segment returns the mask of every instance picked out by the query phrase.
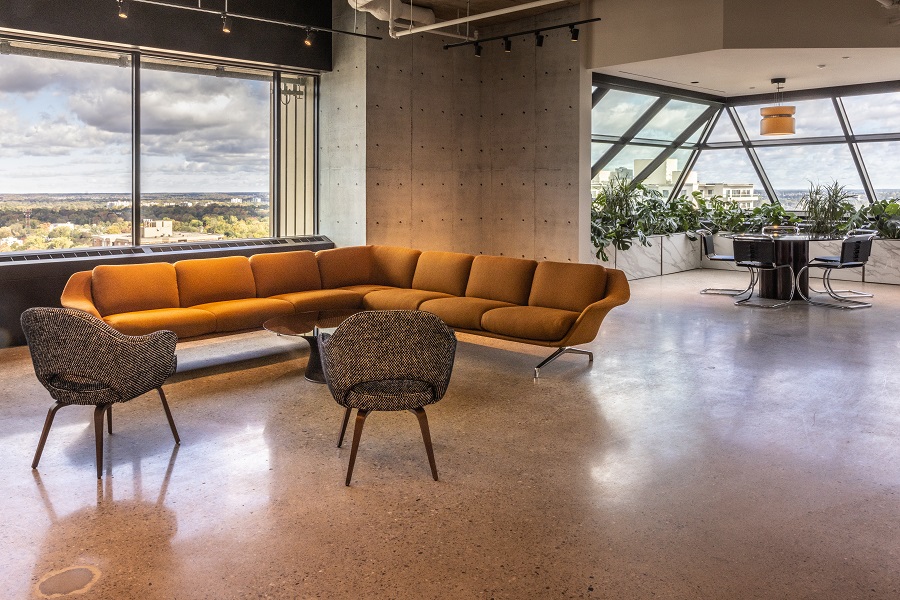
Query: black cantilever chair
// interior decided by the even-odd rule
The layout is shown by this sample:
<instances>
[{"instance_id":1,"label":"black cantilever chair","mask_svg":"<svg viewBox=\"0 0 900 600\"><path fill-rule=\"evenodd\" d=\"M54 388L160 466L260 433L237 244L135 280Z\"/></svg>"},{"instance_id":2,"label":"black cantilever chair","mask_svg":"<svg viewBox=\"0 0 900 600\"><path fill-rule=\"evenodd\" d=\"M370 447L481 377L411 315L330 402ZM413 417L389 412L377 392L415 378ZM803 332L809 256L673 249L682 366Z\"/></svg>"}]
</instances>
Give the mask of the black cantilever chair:
<instances>
[{"instance_id":1,"label":"black cantilever chair","mask_svg":"<svg viewBox=\"0 0 900 600\"><path fill-rule=\"evenodd\" d=\"M438 478L426 413L423 407L436 402L444 396L451 376L457 342L454 334L437 315L422 311L387 310L383 311L365 311L350 317L338 326L333 335L319 333L320 354L326 381L335 401L346 409L339 434L337 446L341 446L352 409L358 409L345 485L350 484L365 418L372 410L393 411L408 410L416 415L420 426L434 481Z\"/></svg>"},{"instance_id":2,"label":"black cantilever chair","mask_svg":"<svg viewBox=\"0 0 900 600\"><path fill-rule=\"evenodd\" d=\"M750 269L751 279L750 293L746 298L736 301L734 305L751 306L765 308L779 308L789 304L793 299L796 289L795 278L793 268L788 264L781 265L776 264L775 241L770 235L744 235L736 236L733 240L736 265ZM751 303L753 291L759 279L759 272L766 270L776 270L785 268L790 271L791 291L789 299L783 302L773 304Z\"/></svg>"},{"instance_id":3,"label":"black cantilever chair","mask_svg":"<svg viewBox=\"0 0 900 600\"><path fill-rule=\"evenodd\" d=\"M96 463L98 479L102 477L103 422L106 415L108 431L112 434L112 404L126 402L155 389L158 393L176 443L181 443L161 385L176 369L175 348L178 336L173 331L161 331L141 336L128 336L117 331L98 318L79 310L41 307L28 309L21 314L21 322L29 347L36 376L55 401L48 412L32 465L33 470L37 467L55 415L61 407L73 405L95 405L94 420L96 443Z\"/></svg>"},{"instance_id":4,"label":"black cantilever chair","mask_svg":"<svg viewBox=\"0 0 900 600\"><path fill-rule=\"evenodd\" d=\"M827 302L815 301L801 293L802 298L810 304L840 309L854 309L872 307L871 303L857 300L847 296L847 294L858 297L872 297L872 294L853 290L834 290L831 283L831 273L834 269L857 268L864 266L870 256L873 242L876 232L869 230L856 230L850 232L841 243L841 256L816 257L812 260L798 272L797 277L802 276L803 271L812 268L820 268L824 271L822 277L824 290L815 290L810 287L810 291L817 293L826 293L837 302Z\"/></svg>"},{"instance_id":5,"label":"black cantilever chair","mask_svg":"<svg viewBox=\"0 0 900 600\"><path fill-rule=\"evenodd\" d=\"M734 255L720 255L715 252L714 239L714 235L710 230L704 229L699 229L695 232L700 235L703 252L707 259L712 261L731 262L735 261ZM738 296L751 291L753 279L751 272L751 285L742 290L725 288L706 288L700 291L701 294L710 294L734 296Z\"/></svg>"}]
</instances>

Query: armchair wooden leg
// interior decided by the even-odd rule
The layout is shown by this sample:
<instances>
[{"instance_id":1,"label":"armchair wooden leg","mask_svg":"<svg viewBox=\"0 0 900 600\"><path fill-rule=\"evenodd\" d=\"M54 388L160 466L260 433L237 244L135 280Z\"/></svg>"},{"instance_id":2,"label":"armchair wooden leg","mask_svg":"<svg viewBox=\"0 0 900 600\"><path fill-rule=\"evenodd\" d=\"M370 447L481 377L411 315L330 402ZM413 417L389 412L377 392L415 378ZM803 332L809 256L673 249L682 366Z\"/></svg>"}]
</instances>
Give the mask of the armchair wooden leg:
<instances>
[{"instance_id":1,"label":"armchair wooden leg","mask_svg":"<svg viewBox=\"0 0 900 600\"><path fill-rule=\"evenodd\" d=\"M157 388L157 389L169 424L175 440L176 444L180 444L180 438L177 431L173 418L168 405L165 394L161 386Z\"/></svg>"},{"instance_id":2,"label":"armchair wooden leg","mask_svg":"<svg viewBox=\"0 0 900 600\"><path fill-rule=\"evenodd\" d=\"M57 402L49 409L36 451L32 465L32 469L36 469L39 463L50 429L56 413L59 409L67 405Z\"/></svg>"},{"instance_id":3,"label":"armchair wooden leg","mask_svg":"<svg viewBox=\"0 0 900 600\"><path fill-rule=\"evenodd\" d=\"M102 479L103 443L103 434L104 414L109 408L111 404L100 404L95 407L94 417L96 452L97 479Z\"/></svg>"},{"instance_id":4,"label":"armchair wooden leg","mask_svg":"<svg viewBox=\"0 0 900 600\"><path fill-rule=\"evenodd\" d=\"M345 484L346 486L350 485L353 470L360 440L365 420L370 411L358 409L356 419L348 468Z\"/></svg>"},{"instance_id":5,"label":"armchair wooden leg","mask_svg":"<svg viewBox=\"0 0 900 600\"><path fill-rule=\"evenodd\" d=\"M350 408L346 408L339 434L339 437L337 443L337 447L340 448L342 444L351 413L352 409Z\"/></svg>"},{"instance_id":6,"label":"armchair wooden leg","mask_svg":"<svg viewBox=\"0 0 900 600\"><path fill-rule=\"evenodd\" d=\"M438 477L431 438L426 414L424 409L420 407L411 410L417 417L421 430L432 474L434 480L438 482Z\"/></svg>"},{"instance_id":7,"label":"armchair wooden leg","mask_svg":"<svg viewBox=\"0 0 900 600\"><path fill-rule=\"evenodd\" d=\"M112 405L109 405L106 412L107 418L108 433L111 434L113 433L112 426Z\"/></svg>"}]
</instances>

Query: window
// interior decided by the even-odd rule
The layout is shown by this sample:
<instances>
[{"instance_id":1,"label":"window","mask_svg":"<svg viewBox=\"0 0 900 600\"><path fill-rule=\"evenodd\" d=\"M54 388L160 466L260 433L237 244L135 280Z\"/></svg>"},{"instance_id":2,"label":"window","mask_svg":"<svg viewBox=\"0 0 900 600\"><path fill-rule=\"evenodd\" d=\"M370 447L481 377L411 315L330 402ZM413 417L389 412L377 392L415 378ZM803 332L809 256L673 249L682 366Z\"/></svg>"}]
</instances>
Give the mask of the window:
<instances>
[{"instance_id":1,"label":"window","mask_svg":"<svg viewBox=\"0 0 900 600\"><path fill-rule=\"evenodd\" d=\"M42 249L67 249L93 246L99 235L130 235L132 224L131 175L131 78L129 57L112 53L72 50L48 45L10 42L10 53L0 56L0 128L3 132L0 147L0 252Z\"/></svg>"},{"instance_id":2,"label":"window","mask_svg":"<svg viewBox=\"0 0 900 600\"><path fill-rule=\"evenodd\" d=\"M148 59L141 62L141 244L214 241L223 239L271 237L273 233L270 217L270 150L272 74L212 66Z\"/></svg>"},{"instance_id":3,"label":"window","mask_svg":"<svg viewBox=\"0 0 900 600\"><path fill-rule=\"evenodd\" d=\"M840 96L833 90L822 90L819 98L785 101L796 108L796 135L773 138L759 134L759 109L772 104L771 98L713 101L698 97L695 102L680 91L657 92L658 86L645 90L646 84L607 83L602 75L594 75L595 98L608 89L594 108L592 134L593 186L613 175L641 178L644 184L666 192L670 174L678 174L673 193L699 192L705 197L716 195L733 200L748 208L770 201L779 202L789 209L796 209L811 185L836 182L849 192L856 207L875 200L900 199L900 179L894 158L900 151L900 95L894 84L871 84L839 90L848 95ZM703 138L703 126L690 133L685 129L710 107L722 107L707 138ZM608 123L621 121L602 114L603 102L616 91L618 102L608 101L606 107L617 107L618 114L632 119L631 123L612 128ZM656 171L640 173L649 156L658 156ZM627 97L633 108L642 97L644 111L621 109ZM652 104L646 97L667 100L663 106L655 105L656 113L647 115ZM641 122L640 132L632 138L624 134ZM873 85L887 91L868 93ZM684 140L676 149L675 140ZM685 174L684 165L692 165Z\"/></svg>"},{"instance_id":4,"label":"window","mask_svg":"<svg viewBox=\"0 0 900 600\"><path fill-rule=\"evenodd\" d=\"M113 246L240 239L315 233L314 186L315 77L159 58L139 53L127 54L5 39L0 62L0 126L3 132L0 158L0 252ZM136 131L131 116L139 100L140 129ZM139 69L139 89L133 89L134 69ZM139 166L140 182L133 182L133 165ZM131 154L137 139L141 140L139 156Z\"/></svg>"}]
</instances>

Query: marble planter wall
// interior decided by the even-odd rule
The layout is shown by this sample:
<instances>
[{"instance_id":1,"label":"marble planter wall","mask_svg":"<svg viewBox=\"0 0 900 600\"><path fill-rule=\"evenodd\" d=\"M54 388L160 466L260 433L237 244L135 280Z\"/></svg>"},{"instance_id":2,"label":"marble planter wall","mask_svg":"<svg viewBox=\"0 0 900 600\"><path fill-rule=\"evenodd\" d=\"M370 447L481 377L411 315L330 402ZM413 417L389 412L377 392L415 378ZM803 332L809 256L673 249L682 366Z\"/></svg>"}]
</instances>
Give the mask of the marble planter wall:
<instances>
[{"instance_id":1,"label":"marble planter wall","mask_svg":"<svg viewBox=\"0 0 900 600\"><path fill-rule=\"evenodd\" d=\"M628 250L621 251L609 246L606 250L609 261L595 260L599 264L624 271L629 280L657 276L700 268L700 240L690 240L684 233L667 236L650 236L650 246L642 246L636 239Z\"/></svg>"},{"instance_id":2,"label":"marble planter wall","mask_svg":"<svg viewBox=\"0 0 900 600\"><path fill-rule=\"evenodd\" d=\"M900 284L900 240L874 240L872 254L864 269L864 281L874 283Z\"/></svg>"}]
</instances>

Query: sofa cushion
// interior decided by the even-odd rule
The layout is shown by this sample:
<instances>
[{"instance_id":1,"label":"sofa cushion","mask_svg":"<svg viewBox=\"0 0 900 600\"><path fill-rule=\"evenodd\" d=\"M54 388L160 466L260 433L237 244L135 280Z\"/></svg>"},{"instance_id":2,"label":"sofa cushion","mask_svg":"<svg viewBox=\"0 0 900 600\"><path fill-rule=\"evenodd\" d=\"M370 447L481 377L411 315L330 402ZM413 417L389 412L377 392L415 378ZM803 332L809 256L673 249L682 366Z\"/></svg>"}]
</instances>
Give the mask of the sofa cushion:
<instances>
[{"instance_id":1,"label":"sofa cushion","mask_svg":"<svg viewBox=\"0 0 900 600\"><path fill-rule=\"evenodd\" d=\"M291 251L252 255L249 260L256 286L256 296L261 297L269 297L287 293L322 289L317 260L314 253L310 251Z\"/></svg>"},{"instance_id":2,"label":"sofa cushion","mask_svg":"<svg viewBox=\"0 0 900 600\"><path fill-rule=\"evenodd\" d=\"M605 296L607 272L604 266L592 264L566 263L550 261L544 261L537 264L528 304L532 306L537 306L580 312L589 305L600 300Z\"/></svg>"},{"instance_id":3,"label":"sofa cushion","mask_svg":"<svg viewBox=\"0 0 900 600\"><path fill-rule=\"evenodd\" d=\"M256 297L256 287L248 258L243 256L232 256L219 258L184 260L175 263L181 307L193 307L200 304Z\"/></svg>"},{"instance_id":4,"label":"sofa cushion","mask_svg":"<svg viewBox=\"0 0 900 600\"><path fill-rule=\"evenodd\" d=\"M115 314L105 317L104 321L115 329L127 335L143 335L161 330L168 330L173 331L181 338L187 338L216 332L216 316L208 311L190 308L166 308Z\"/></svg>"},{"instance_id":5,"label":"sofa cushion","mask_svg":"<svg viewBox=\"0 0 900 600\"><path fill-rule=\"evenodd\" d=\"M371 280L364 283L371 283L410 289L421 250L401 247L375 245L371 247L373 260L371 276Z\"/></svg>"},{"instance_id":6,"label":"sofa cushion","mask_svg":"<svg viewBox=\"0 0 900 600\"><path fill-rule=\"evenodd\" d=\"M363 306L368 310L416 310L425 301L441 298L448 298L453 296L444 293L412 289L394 288L367 293L363 299Z\"/></svg>"},{"instance_id":7,"label":"sofa cushion","mask_svg":"<svg viewBox=\"0 0 900 600\"><path fill-rule=\"evenodd\" d=\"M331 289L347 286L372 283L372 246L352 246L318 251L316 257L321 278L322 288Z\"/></svg>"},{"instance_id":8,"label":"sofa cushion","mask_svg":"<svg viewBox=\"0 0 900 600\"><path fill-rule=\"evenodd\" d=\"M411 286L416 289L443 293L458 296L464 296L474 256L460 253L432 251L427 251L422 253L418 260Z\"/></svg>"},{"instance_id":9,"label":"sofa cushion","mask_svg":"<svg viewBox=\"0 0 900 600\"><path fill-rule=\"evenodd\" d=\"M494 333L517 338L545 341L555 341L563 339L579 316L580 312L569 311L550 308L530 306L517 306L506 308L500 308L488 311L482 316L481 325L484 330Z\"/></svg>"},{"instance_id":10,"label":"sofa cushion","mask_svg":"<svg viewBox=\"0 0 900 600\"><path fill-rule=\"evenodd\" d=\"M513 304L499 301L467 297L451 297L426 301L419 306L419 310L430 312L438 316L451 328L477 330L481 329L481 320L484 313L492 309L515 306Z\"/></svg>"},{"instance_id":11,"label":"sofa cushion","mask_svg":"<svg viewBox=\"0 0 900 600\"><path fill-rule=\"evenodd\" d=\"M265 298L246 298L234 300L214 302L198 305L192 308L208 311L214 315L216 320L216 332L236 331L261 327L264 321L270 318L294 313L294 308L292 304L284 300Z\"/></svg>"},{"instance_id":12,"label":"sofa cushion","mask_svg":"<svg viewBox=\"0 0 900 600\"><path fill-rule=\"evenodd\" d=\"M398 289L390 286L375 284L366 284L364 285L354 285L341 288L345 290L360 294L362 296L376 291Z\"/></svg>"},{"instance_id":13,"label":"sofa cushion","mask_svg":"<svg viewBox=\"0 0 900 600\"><path fill-rule=\"evenodd\" d=\"M303 312L336 309L353 309L362 307L363 294L349 290L337 289L335 290L312 290L276 295L271 298L288 301L293 305L296 312Z\"/></svg>"},{"instance_id":14,"label":"sofa cushion","mask_svg":"<svg viewBox=\"0 0 900 600\"><path fill-rule=\"evenodd\" d=\"M145 264L113 265L101 265L94 268L92 272L91 285L93 302L101 316L137 311L179 307L179 290L174 266L169 263L149 263Z\"/></svg>"},{"instance_id":15,"label":"sofa cushion","mask_svg":"<svg viewBox=\"0 0 900 600\"><path fill-rule=\"evenodd\" d=\"M527 305L533 277L537 263L533 260L505 257L479 255L474 258L467 285L465 295L469 297L474 297L522 305Z\"/></svg>"}]
</instances>

